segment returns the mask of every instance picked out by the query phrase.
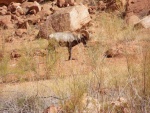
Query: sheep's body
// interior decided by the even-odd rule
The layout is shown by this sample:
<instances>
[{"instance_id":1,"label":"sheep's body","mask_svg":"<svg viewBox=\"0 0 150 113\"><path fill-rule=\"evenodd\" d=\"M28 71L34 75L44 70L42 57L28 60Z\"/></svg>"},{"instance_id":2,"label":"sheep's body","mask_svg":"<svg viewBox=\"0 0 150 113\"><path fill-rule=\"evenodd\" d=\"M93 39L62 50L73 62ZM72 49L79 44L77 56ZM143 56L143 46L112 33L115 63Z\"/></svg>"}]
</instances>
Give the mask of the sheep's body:
<instances>
[{"instance_id":1,"label":"sheep's body","mask_svg":"<svg viewBox=\"0 0 150 113\"><path fill-rule=\"evenodd\" d=\"M71 42L75 40L78 40L78 37L77 37L71 33L69 32L56 32L58 33L54 33L48 36L52 39L55 39L60 42Z\"/></svg>"},{"instance_id":2,"label":"sheep's body","mask_svg":"<svg viewBox=\"0 0 150 113\"><path fill-rule=\"evenodd\" d=\"M79 33L81 34L74 34L70 32L61 32L53 33L49 35L49 39L54 39L58 42L60 46L63 46L68 47L69 56L68 60L72 59L71 58L71 53L72 47L73 47L82 42L85 47L86 47L86 41L89 40L89 33L86 31L82 31L85 33L83 34Z\"/></svg>"}]
</instances>

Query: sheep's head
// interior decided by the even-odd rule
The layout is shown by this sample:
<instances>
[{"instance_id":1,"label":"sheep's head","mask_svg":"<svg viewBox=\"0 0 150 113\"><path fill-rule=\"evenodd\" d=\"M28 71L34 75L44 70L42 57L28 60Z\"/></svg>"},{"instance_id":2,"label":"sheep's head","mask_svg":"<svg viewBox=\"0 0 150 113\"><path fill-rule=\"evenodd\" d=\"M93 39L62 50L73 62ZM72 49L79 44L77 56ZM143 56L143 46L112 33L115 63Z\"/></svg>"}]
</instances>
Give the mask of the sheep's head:
<instances>
[{"instance_id":1,"label":"sheep's head","mask_svg":"<svg viewBox=\"0 0 150 113\"><path fill-rule=\"evenodd\" d=\"M90 40L89 32L85 30L83 30L82 29L81 34L85 39L86 40Z\"/></svg>"},{"instance_id":2,"label":"sheep's head","mask_svg":"<svg viewBox=\"0 0 150 113\"><path fill-rule=\"evenodd\" d=\"M58 46L59 46L59 44L57 40L55 38L55 33L53 33L48 36L49 40L48 38L49 47L53 47L51 48L55 47L54 48Z\"/></svg>"}]
</instances>

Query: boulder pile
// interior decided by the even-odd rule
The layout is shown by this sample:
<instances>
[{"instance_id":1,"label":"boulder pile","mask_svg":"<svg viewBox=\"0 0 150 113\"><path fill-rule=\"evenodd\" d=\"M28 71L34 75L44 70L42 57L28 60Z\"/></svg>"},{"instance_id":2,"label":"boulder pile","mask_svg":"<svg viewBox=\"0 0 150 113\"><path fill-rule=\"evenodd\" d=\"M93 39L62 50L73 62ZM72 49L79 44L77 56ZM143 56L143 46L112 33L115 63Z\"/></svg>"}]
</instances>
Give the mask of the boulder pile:
<instances>
[{"instance_id":1,"label":"boulder pile","mask_svg":"<svg viewBox=\"0 0 150 113\"><path fill-rule=\"evenodd\" d=\"M41 6L38 2L41 2L41 0L27 0L33 2L26 2L28 1L23 2L22 0L5 0L1 0L0 3L0 27L4 28L5 29L13 29L17 30L15 32L17 36L21 36L22 34L27 32L27 28L28 29L30 24L38 24L46 19L46 18L50 13L51 15L50 7L51 9L51 5L49 5L43 8Z\"/></svg>"}]
</instances>

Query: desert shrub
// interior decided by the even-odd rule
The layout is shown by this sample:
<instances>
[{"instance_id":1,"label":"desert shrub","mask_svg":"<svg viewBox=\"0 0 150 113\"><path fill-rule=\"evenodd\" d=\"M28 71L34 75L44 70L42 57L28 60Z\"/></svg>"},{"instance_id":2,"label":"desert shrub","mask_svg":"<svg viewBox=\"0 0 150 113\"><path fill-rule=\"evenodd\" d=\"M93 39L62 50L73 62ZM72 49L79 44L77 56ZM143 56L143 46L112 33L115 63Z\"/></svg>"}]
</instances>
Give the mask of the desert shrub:
<instances>
[{"instance_id":1,"label":"desert shrub","mask_svg":"<svg viewBox=\"0 0 150 113\"><path fill-rule=\"evenodd\" d=\"M3 58L2 59L0 62L0 76L3 77L5 77L8 73L9 75L8 64L9 60L10 60L8 56L6 58L6 56Z\"/></svg>"},{"instance_id":2,"label":"desert shrub","mask_svg":"<svg viewBox=\"0 0 150 113\"><path fill-rule=\"evenodd\" d=\"M20 96L10 99L12 100L6 101L2 101L3 103L0 109L0 111L4 112L19 113L36 113L34 112L38 113L41 112L42 107L43 108L42 104L43 104L42 102L38 97L34 96L28 97L24 95L25 96L21 95L23 96L20 95Z\"/></svg>"}]
</instances>

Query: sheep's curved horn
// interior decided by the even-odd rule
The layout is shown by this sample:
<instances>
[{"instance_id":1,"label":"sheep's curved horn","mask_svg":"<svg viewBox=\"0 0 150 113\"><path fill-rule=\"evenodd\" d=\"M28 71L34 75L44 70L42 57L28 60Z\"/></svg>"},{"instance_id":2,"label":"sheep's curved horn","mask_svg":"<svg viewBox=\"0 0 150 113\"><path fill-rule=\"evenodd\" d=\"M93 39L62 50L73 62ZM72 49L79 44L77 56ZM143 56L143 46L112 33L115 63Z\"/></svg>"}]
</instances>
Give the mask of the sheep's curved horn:
<instances>
[{"instance_id":1,"label":"sheep's curved horn","mask_svg":"<svg viewBox=\"0 0 150 113\"><path fill-rule=\"evenodd\" d=\"M84 30L83 31L82 29L80 33L88 39L86 40L90 40L90 36L88 31Z\"/></svg>"}]
</instances>

